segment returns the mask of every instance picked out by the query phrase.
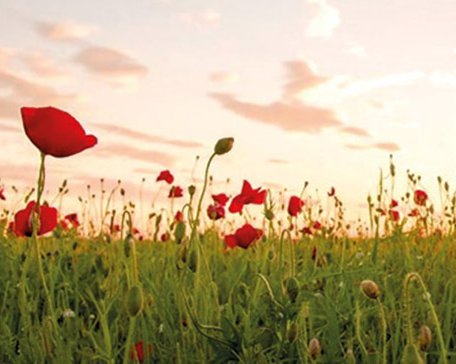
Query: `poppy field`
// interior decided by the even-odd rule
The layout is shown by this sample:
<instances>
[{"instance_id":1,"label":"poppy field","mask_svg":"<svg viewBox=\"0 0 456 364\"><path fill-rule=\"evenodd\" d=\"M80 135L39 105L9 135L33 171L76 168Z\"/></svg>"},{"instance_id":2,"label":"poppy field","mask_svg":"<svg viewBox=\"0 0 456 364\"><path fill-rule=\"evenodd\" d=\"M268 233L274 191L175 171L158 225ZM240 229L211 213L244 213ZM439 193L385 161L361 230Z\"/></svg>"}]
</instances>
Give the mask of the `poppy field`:
<instances>
[{"instance_id":1,"label":"poppy field","mask_svg":"<svg viewBox=\"0 0 456 364\"><path fill-rule=\"evenodd\" d=\"M368 221L355 224L344 219L345 208L334 187L325 193L325 201L314 203L305 185L300 195L281 194L279 199L268 189L243 181L237 194L232 195L211 185L210 168L220 158L227 158L236 141L229 137L218 140L208 161L201 185L181 186L169 169L154 176L156 184L162 186L170 203L168 210L150 211L146 223L138 221L138 207L133 203L125 203L119 211L110 204L114 195L123 196L125 191L118 185L101 204L99 224L85 211L62 212L44 197L47 158L77 158L77 154L97 147L97 137L88 134L77 120L67 112L51 107L22 107L21 113L25 134L41 156L36 185L15 211L3 210L0 225L0 363L391 363L456 363L456 247L454 241L456 222L456 197L448 183L438 178L441 203L432 202L419 176L407 172L407 193L402 196L394 196L396 169L391 158L388 174L380 176L377 195L367 197ZM0 200L9 199L4 185L0 190ZM64 181L60 191L64 195L67 187Z\"/></svg>"}]
</instances>

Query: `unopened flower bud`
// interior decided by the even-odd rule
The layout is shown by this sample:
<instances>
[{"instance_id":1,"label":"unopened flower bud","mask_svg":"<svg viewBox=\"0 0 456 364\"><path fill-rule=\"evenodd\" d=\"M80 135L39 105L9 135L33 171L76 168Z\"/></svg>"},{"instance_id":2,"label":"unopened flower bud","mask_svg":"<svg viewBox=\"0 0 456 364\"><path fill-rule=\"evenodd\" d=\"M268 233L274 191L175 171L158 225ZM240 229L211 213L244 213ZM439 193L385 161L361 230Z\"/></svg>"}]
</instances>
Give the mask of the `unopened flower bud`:
<instances>
[{"instance_id":1,"label":"unopened flower bud","mask_svg":"<svg viewBox=\"0 0 456 364\"><path fill-rule=\"evenodd\" d=\"M408 343L405 347L401 362L401 364L423 364L425 363L418 351L417 347L413 344Z\"/></svg>"},{"instance_id":2,"label":"unopened flower bud","mask_svg":"<svg viewBox=\"0 0 456 364\"><path fill-rule=\"evenodd\" d=\"M420 332L418 341L419 345L421 351L426 351L429 349L432 342L432 333L429 327L423 324L420 328Z\"/></svg>"},{"instance_id":3,"label":"unopened flower bud","mask_svg":"<svg viewBox=\"0 0 456 364\"><path fill-rule=\"evenodd\" d=\"M143 294L142 290L139 286L135 285L136 286L131 287L127 293L127 297L126 302L127 311L130 317L135 317L142 311L144 298L143 299Z\"/></svg>"},{"instance_id":4,"label":"unopened flower bud","mask_svg":"<svg viewBox=\"0 0 456 364\"><path fill-rule=\"evenodd\" d=\"M190 185L188 188L188 192L191 198L195 193L196 189L197 188L193 185Z\"/></svg>"},{"instance_id":5,"label":"unopened flower bud","mask_svg":"<svg viewBox=\"0 0 456 364\"><path fill-rule=\"evenodd\" d=\"M360 287L363 293L369 298L373 299L377 299L380 295L380 290L378 286L374 281L370 280L363 280L360 285Z\"/></svg>"},{"instance_id":6,"label":"unopened flower bud","mask_svg":"<svg viewBox=\"0 0 456 364\"><path fill-rule=\"evenodd\" d=\"M222 155L227 153L232 149L234 141L234 138L230 137L226 138L223 138L217 141L217 142L214 148L214 153L218 155Z\"/></svg>"},{"instance_id":7,"label":"unopened flower bud","mask_svg":"<svg viewBox=\"0 0 456 364\"><path fill-rule=\"evenodd\" d=\"M309 343L309 353L312 359L314 359L318 358L321 353L321 346L319 340L315 338L312 338Z\"/></svg>"}]
</instances>

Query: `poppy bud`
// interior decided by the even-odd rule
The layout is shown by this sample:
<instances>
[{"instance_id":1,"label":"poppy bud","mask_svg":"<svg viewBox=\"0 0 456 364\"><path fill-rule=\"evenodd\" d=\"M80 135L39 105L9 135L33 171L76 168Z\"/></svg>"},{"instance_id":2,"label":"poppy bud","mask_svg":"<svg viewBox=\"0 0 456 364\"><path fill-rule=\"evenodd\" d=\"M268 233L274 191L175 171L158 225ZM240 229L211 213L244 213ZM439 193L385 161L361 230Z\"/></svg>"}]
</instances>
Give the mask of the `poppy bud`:
<instances>
[{"instance_id":1,"label":"poppy bud","mask_svg":"<svg viewBox=\"0 0 456 364\"><path fill-rule=\"evenodd\" d=\"M312 338L309 343L309 353L311 357L311 358L315 360L321 353L321 346L319 340L315 338Z\"/></svg>"},{"instance_id":2,"label":"poppy bud","mask_svg":"<svg viewBox=\"0 0 456 364\"><path fill-rule=\"evenodd\" d=\"M420 328L420 332L418 341L419 345L421 351L427 351L429 348L432 342L432 333L429 327L423 324Z\"/></svg>"},{"instance_id":3,"label":"poppy bud","mask_svg":"<svg viewBox=\"0 0 456 364\"><path fill-rule=\"evenodd\" d=\"M222 155L227 153L232 149L234 142L234 138L230 137L226 138L223 138L218 140L214 148L214 153L218 155Z\"/></svg>"},{"instance_id":4,"label":"poppy bud","mask_svg":"<svg viewBox=\"0 0 456 364\"><path fill-rule=\"evenodd\" d=\"M190 253L189 262L189 267L192 272L196 272L198 264L198 260L199 260L198 254L196 250L194 250Z\"/></svg>"},{"instance_id":5,"label":"poppy bud","mask_svg":"<svg viewBox=\"0 0 456 364\"><path fill-rule=\"evenodd\" d=\"M273 211L271 209L267 209L265 212L265 218L270 221L272 221L273 220L275 216Z\"/></svg>"},{"instance_id":6,"label":"poppy bud","mask_svg":"<svg viewBox=\"0 0 456 364\"><path fill-rule=\"evenodd\" d=\"M380 295L380 290L378 286L374 281L370 280L363 280L360 285L360 287L363 293L369 298L373 299L377 299Z\"/></svg>"},{"instance_id":7,"label":"poppy bud","mask_svg":"<svg viewBox=\"0 0 456 364\"><path fill-rule=\"evenodd\" d=\"M285 284L286 292L291 302L295 302L297 297L299 293L299 286L298 282L295 277L291 277L286 279Z\"/></svg>"},{"instance_id":8,"label":"poppy bud","mask_svg":"<svg viewBox=\"0 0 456 364\"><path fill-rule=\"evenodd\" d=\"M423 364L425 363L419 353L417 347L413 344L408 343L405 347L401 362L401 364Z\"/></svg>"},{"instance_id":9,"label":"poppy bud","mask_svg":"<svg viewBox=\"0 0 456 364\"><path fill-rule=\"evenodd\" d=\"M188 192L191 198L195 193L196 191L196 187L194 185L190 185L188 188Z\"/></svg>"},{"instance_id":10,"label":"poppy bud","mask_svg":"<svg viewBox=\"0 0 456 364\"><path fill-rule=\"evenodd\" d=\"M288 338L289 342L293 342L296 340L298 333L298 327L296 323L294 322L290 325L288 333Z\"/></svg>"},{"instance_id":11,"label":"poppy bud","mask_svg":"<svg viewBox=\"0 0 456 364\"><path fill-rule=\"evenodd\" d=\"M138 286L135 285L128 290L126 303L127 311L130 317L136 317L142 311L144 298L143 299L143 294L142 289Z\"/></svg>"},{"instance_id":12,"label":"poppy bud","mask_svg":"<svg viewBox=\"0 0 456 364\"><path fill-rule=\"evenodd\" d=\"M174 235L177 243L180 244L185 236L185 234L186 226L184 222L180 221L176 224L176 226Z\"/></svg>"}]
</instances>

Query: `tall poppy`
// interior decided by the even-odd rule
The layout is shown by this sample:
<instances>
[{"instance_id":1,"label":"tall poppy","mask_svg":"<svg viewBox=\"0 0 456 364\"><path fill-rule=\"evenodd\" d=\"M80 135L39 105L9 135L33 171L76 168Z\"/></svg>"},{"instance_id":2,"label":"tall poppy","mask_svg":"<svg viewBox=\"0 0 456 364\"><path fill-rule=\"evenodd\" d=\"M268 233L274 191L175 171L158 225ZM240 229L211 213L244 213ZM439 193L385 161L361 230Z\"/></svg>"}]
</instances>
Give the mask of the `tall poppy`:
<instances>
[{"instance_id":1,"label":"tall poppy","mask_svg":"<svg viewBox=\"0 0 456 364\"><path fill-rule=\"evenodd\" d=\"M38 235L42 235L53 230L57 224L57 209L50 207L45 204L38 208L36 206L36 201L32 201L27 204L25 209L19 211L15 214L14 223L14 230L17 236L26 236L30 237L33 233L33 227L32 223L33 215L33 210L38 210L39 216L39 229L37 233Z\"/></svg>"},{"instance_id":2,"label":"tall poppy","mask_svg":"<svg viewBox=\"0 0 456 364\"><path fill-rule=\"evenodd\" d=\"M156 179L157 183L159 181L164 181L169 184L172 184L174 180L174 177L169 170L164 170L163 172L162 170Z\"/></svg>"},{"instance_id":3,"label":"tall poppy","mask_svg":"<svg viewBox=\"0 0 456 364\"><path fill-rule=\"evenodd\" d=\"M425 205L428 198L428 196L426 192L422 190L416 190L414 193L414 203L420 206L424 206Z\"/></svg>"},{"instance_id":4,"label":"tall poppy","mask_svg":"<svg viewBox=\"0 0 456 364\"><path fill-rule=\"evenodd\" d=\"M175 198L182 197L183 195L183 189L179 186L172 186L169 192L168 198Z\"/></svg>"},{"instance_id":5,"label":"tall poppy","mask_svg":"<svg viewBox=\"0 0 456 364\"><path fill-rule=\"evenodd\" d=\"M21 114L26 135L35 146L44 154L60 158L70 156L78 153L97 144L97 138L92 135L87 135L80 123L72 116L68 113L59 109L52 107L21 107Z\"/></svg>"},{"instance_id":6,"label":"tall poppy","mask_svg":"<svg viewBox=\"0 0 456 364\"><path fill-rule=\"evenodd\" d=\"M222 205L216 204L210 204L207 209L207 214L210 220L218 220L225 217L225 209Z\"/></svg>"},{"instance_id":7,"label":"tall poppy","mask_svg":"<svg viewBox=\"0 0 456 364\"><path fill-rule=\"evenodd\" d=\"M248 204L263 204L266 198L267 192L266 190L261 190L261 188L253 189L251 185L248 181L244 180L242 189L240 194L234 197L229 207L229 212L234 213L241 212L244 206Z\"/></svg>"},{"instance_id":8,"label":"tall poppy","mask_svg":"<svg viewBox=\"0 0 456 364\"><path fill-rule=\"evenodd\" d=\"M296 217L302 210L303 205L304 207L304 201L300 198L297 196L291 196L289 200L288 207L288 212L291 216Z\"/></svg>"}]
</instances>

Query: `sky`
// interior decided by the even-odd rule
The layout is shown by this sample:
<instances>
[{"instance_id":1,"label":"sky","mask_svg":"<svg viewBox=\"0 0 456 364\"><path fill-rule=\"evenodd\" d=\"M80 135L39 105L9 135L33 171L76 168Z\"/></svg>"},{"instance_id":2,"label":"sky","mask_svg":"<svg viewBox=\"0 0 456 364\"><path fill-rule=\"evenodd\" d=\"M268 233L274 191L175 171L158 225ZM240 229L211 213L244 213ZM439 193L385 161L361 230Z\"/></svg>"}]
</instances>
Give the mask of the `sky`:
<instances>
[{"instance_id":1,"label":"sky","mask_svg":"<svg viewBox=\"0 0 456 364\"><path fill-rule=\"evenodd\" d=\"M456 176L454 171L456 122L456 2L452 0L376 0L288 0L280 1L186 0L105 0L55 1L0 0L0 79L1 185L33 186L37 174L39 154L23 132L19 110L21 106L54 106L69 112L78 119L87 131L98 136L98 146L73 157L62 159L48 158L48 188L55 189L65 177L76 191L103 178L112 187L119 178L129 190L136 191L145 177L144 190L156 195L155 177L162 169L171 169L180 185L200 183L205 164L218 138L232 136L236 140L232 152L215 160L211 172L214 177L214 192L237 192L245 178L255 185L298 194L307 180L311 193L323 197L333 185L352 218L366 217L365 201L368 194L375 194L380 168L387 170L391 153L398 170L398 190L406 185L406 169L422 175L423 188L435 197L437 175L452 183Z\"/></svg>"}]
</instances>

